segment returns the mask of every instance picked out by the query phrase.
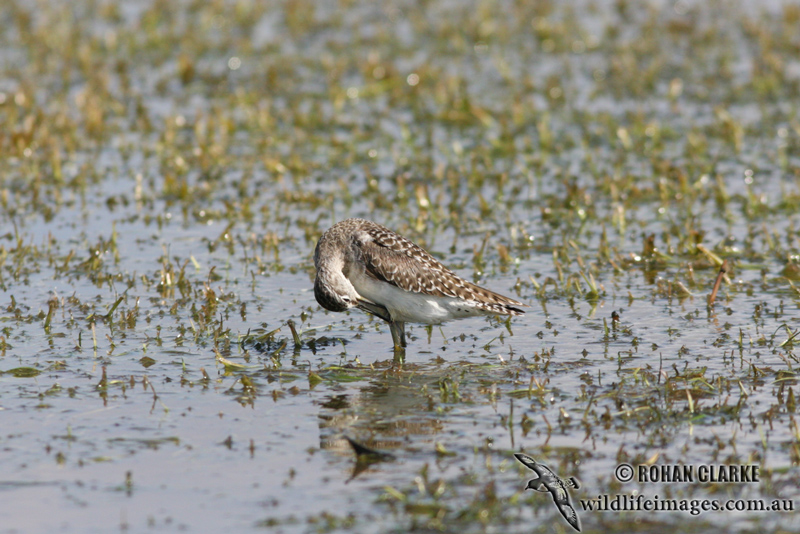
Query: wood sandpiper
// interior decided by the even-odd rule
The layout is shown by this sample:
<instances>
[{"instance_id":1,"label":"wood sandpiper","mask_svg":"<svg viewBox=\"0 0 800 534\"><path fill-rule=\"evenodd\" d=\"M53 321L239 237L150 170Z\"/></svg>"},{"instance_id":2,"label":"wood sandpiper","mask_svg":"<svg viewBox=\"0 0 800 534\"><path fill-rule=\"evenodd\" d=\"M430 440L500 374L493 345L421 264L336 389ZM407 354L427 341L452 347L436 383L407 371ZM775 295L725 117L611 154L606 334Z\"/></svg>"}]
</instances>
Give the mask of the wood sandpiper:
<instances>
[{"instance_id":1,"label":"wood sandpiper","mask_svg":"<svg viewBox=\"0 0 800 534\"><path fill-rule=\"evenodd\" d=\"M402 353L406 345L405 322L439 324L445 321L483 315L523 315L524 311L517 307L525 304L470 283L449 270L426 251L408 239L383 226L364 219L352 218L337 223L322 234L315 249L314 260L317 273L314 286L315 297L318 303L327 310L339 312L357 308L375 315L389 323L396 353Z\"/></svg>"}]
</instances>

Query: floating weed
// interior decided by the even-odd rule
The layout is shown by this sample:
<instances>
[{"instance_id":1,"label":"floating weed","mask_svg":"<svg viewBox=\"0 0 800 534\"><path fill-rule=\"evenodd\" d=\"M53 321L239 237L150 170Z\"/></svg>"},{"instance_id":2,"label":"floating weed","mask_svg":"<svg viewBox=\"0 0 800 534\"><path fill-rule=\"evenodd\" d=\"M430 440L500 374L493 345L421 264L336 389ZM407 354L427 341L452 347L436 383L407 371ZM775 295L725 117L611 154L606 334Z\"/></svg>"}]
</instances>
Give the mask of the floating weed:
<instances>
[{"instance_id":1,"label":"floating weed","mask_svg":"<svg viewBox=\"0 0 800 534\"><path fill-rule=\"evenodd\" d=\"M530 516L558 517L551 501L517 491L510 500L499 467L511 451L492 452L507 432L512 446L539 447L549 460L563 457L562 474L580 465L591 489L617 489L608 479L608 460L631 459L704 463L753 460L773 475L769 486L791 491L790 467L799 463L793 315L798 299L797 185L800 127L784 108L799 95L792 71L798 11L792 4L765 11L731 7L713 15L706 5L657 12L626 2L582 12L565 5L517 2L498 9L429 1L404 18L388 8L346 4L338 9L292 1L279 5L248 3L167 4L140 10L82 3L17 4L8 13L6 80L0 94L3 226L0 236L0 358L6 359L4 406L23 431L25 407L62 409L101 398L109 408L90 414L105 431L123 435L134 417L139 434L163 430L138 409L134 386L143 385L147 405L202 385L197 404L235 401L249 406L273 397L291 416L270 411L266 434L303 408L311 420L325 409L316 401L333 390L367 436L403 433L403 465L424 463L425 440L437 461L420 470L370 469L370 487L392 487L376 505L369 497L348 500L353 511L280 516L292 501L271 502L265 525L325 529L518 530ZM381 324L350 315L327 323L309 291L314 243L327 224L346 216L368 216L413 236L455 267L501 291L504 285L534 307L525 319L490 323L482 330L413 339L414 363L394 369L370 343ZM66 472L83 461L117 461L85 420L69 451L48 453ZM286 425L279 439L255 436L241 443L269 440L273 458L291 459L297 450L322 451ZM714 530L693 518L669 517L657 525L664 530ZM326 450L326 461L312 464L324 492L336 457ZM5 437L9 451L36 450L16 434ZM553 448L554 441L581 440L581 452ZM147 493L131 476L112 488ZM708 488L672 488L675 495L695 498ZM197 423L188 409L165 424ZM402 40L412 31L422 63ZM479 442L476 462L459 442ZM212 359L223 367L214 380L205 371ZM90 485L78 484L69 497L80 500ZM40 372L14 381L16 368ZM119 441L111 447L148 448L140 443ZM273 327L292 319L291 335ZM724 259L737 269L717 276ZM609 528L624 529L632 524L624 517ZM90 333L93 354L80 353ZM47 515L57 517L60 504L53 500ZM756 531L765 520L745 515ZM489 426L503 435L485 441ZM675 52L678 40L694 53ZM246 508L247 499L222 503ZM742 74L736 62L754 66Z\"/></svg>"},{"instance_id":2,"label":"floating weed","mask_svg":"<svg viewBox=\"0 0 800 534\"><path fill-rule=\"evenodd\" d=\"M789 335L790 336L777 346L782 348L785 347L789 348L793 347L793 343L798 334L800 334L800 329L793 332L787 326L786 329Z\"/></svg>"},{"instance_id":3,"label":"floating weed","mask_svg":"<svg viewBox=\"0 0 800 534\"><path fill-rule=\"evenodd\" d=\"M7 374L17 378L32 378L37 376L41 374L41 370L31 367L17 367L4 371L0 371L0 373Z\"/></svg>"},{"instance_id":4,"label":"floating weed","mask_svg":"<svg viewBox=\"0 0 800 534\"><path fill-rule=\"evenodd\" d=\"M308 375L308 377L309 387L313 389L316 385L323 381L322 376L321 378L319 374L312 372L314 371L309 370Z\"/></svg>"},{"instance_id":5,"label":"floating weed","mask_svg":"<svg viewBox=\"0 0 800 534\"><path fill-rule=\"evenodd\" d=\"M216 354L216 361L222 364L226 375L230 375L240 371L244 371L250 369L257 369L261 366L250 366L234 362L224 357L218 352Z\"/></svg>"}]
</instances>

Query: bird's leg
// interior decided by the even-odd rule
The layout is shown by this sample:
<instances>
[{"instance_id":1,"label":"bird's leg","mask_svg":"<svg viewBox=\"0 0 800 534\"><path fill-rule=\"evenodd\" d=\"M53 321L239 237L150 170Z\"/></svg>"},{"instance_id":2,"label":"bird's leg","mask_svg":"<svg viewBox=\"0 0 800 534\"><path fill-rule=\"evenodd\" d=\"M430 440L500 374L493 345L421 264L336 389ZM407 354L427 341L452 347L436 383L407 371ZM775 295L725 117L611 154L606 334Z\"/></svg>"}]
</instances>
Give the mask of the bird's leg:
<instances>
[{"instance_id":1,"label":"bird's leg","mask_svg":"<svg viewBox=\"0 0 800 534\"><path fill-rule=\"evenodd\" d=\"M393 359L392 368L397 369L401 369L405 362L406 350L402 347L395 346L393 350Z\"/></svg>"},{"instance_id":2,"label":"bird's leg","mask_svg":"<svg viewBox=\"0 0 800 534\"><path fill-rule=\"evenodd\" d=\"M394 345L396 349L399 348L406 348L406 342L404 329L405 323L398 321L390 321L389 323Z\"/></svg>"},{"instance_id":3,"label":"bird's leg","mask_svg":"<svg viewBox=\"0 0 800 534\"><path fill-rule=\"evenodd\" d=\"M389 323L393 341L394 357L394 363L397 365L403 365L405 358L406 342L404 330L404 322L389 321Z\"/></svg>"}]
</instances>

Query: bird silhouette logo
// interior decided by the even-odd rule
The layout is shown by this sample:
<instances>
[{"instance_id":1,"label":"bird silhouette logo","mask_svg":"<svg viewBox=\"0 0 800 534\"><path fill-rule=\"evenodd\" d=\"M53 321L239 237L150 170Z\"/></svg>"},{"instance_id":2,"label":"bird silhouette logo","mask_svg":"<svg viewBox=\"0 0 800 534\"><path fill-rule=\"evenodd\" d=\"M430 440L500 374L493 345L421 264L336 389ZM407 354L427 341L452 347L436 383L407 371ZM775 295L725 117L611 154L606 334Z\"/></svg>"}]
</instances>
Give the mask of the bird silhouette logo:
<instances>
[{"instance_id":1,"label":"bird silhouette logo","mask_svg":"<svg viewBox=\"0 0 800 534\"><path fill-rule=\"evenodd\" d=\"M547 466L538 462L532 457L519 453L513 454L518 461L536 473L537 477L528 481L525 489L532 489L536 491L550 493L557 508L568 523L577 531L581 531L580 520L575 509L571 503L567 487L578 489L581 485L573 476L566 480L559 477Z\"/></svg>"}]
</instances>

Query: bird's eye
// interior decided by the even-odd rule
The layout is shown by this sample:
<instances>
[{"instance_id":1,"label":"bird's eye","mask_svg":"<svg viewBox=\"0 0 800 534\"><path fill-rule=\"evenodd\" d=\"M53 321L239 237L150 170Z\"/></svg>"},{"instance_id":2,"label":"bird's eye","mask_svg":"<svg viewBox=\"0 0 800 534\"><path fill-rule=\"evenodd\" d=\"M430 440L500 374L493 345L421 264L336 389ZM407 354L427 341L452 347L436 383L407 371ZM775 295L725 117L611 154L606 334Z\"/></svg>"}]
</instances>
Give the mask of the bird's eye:
<instances>
[{"instance_id":1,"label":"bird's eye","mask_svg":"<svg viewBox=\"0 0 800 534\"><path fill-rule=\"evenodd\" d=\"M350 304L352 301L350 297L343 294L342 299L346 304Z\"/></svg>"}]
</instances>

